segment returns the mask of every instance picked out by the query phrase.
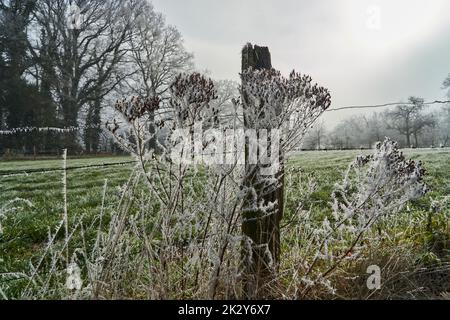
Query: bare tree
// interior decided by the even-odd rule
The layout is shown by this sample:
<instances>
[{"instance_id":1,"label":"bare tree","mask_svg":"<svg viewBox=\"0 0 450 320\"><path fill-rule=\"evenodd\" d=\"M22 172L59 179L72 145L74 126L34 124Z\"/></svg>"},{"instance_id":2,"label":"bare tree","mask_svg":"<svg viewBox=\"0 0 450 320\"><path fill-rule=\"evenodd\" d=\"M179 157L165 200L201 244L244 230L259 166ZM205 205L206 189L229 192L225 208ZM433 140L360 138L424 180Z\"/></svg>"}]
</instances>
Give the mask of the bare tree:
<instances>
[{"instance_id":1,"label":"bare tree","mask_svg":"<svg viewBox=\"0 0 450 320\"><path fill-rule=\"evenodd\" d=\"M371 130L370 126L371 120L368 116L364 115L360 115L358 116L354 116L344 122L347 128L347 131L349 134L352 148L356 148L371 147L372 143Z\"/></svg>"},{"instance_id":2,"label":"bare tree","mask_svg":"<svg viewBox=\"0 0 450 320\"><path fill-rule=\"evenodd\" d=\"M372 143L372 136L371 123L372 119L370 117L361 115L359 116L354 116L341 122L330 134L328 139L332 147L336 149L346 149L361 148L365 146L371 147Z\"/></svg>"},{"instance_id":3,"label":"bare tree","mask_svg":"<svg viewBox=\"0 0 450 320\"><path fill-rule=\"evenodd\" d=\"M384 121L383 120L383 115L378 113L373 113L371 117L369 119L367 123L368 123L370 143L371 143L370 147L372 147L374 142L375 143L382 141L387 135L386 133L387 129Z\"/></svg>"},{"instance_id":4,"label":"bare tree","mask_svg":"<svg viewBox=\"0 0 450 320\"><path fill-rule=\"evenodd\" d=\"M395 110L387 113L387 117L389 122L388 127L397 131L405 137L407 147L412 146L411 140L412 134L416 139L416 148L418 143L417 139L418 135L421 131L427 125L425 121L422 116L422 112L424 108L424 100L420 98L410 97L409 99L410 105L401 105L397 106Z\"/></svg>"},{"instance_id":5,"label":"bare tree","mask_svg":"<svg viewBox=\"0 0 450 320\"><path fill-rule=\"evenodd\" d=\"M372 113L374 114L356 116L351 119L351 126L353 129L352 134L352 138L355 140L354 147L365 148L371 149L376 143L383 141L385 137L389 135L386 127L381 115L377 113Z\"/></svg>"},{"instance_id":6,"label":"bare tree","mask_svg":"<svg viewBox=\"0 0 450 320\"><path fill-rule=\"evenodd\" d=\"M444 114L446 114L444 122L444 128L446 128L446 134L444 134L445 138L445 143L442 145L448 145L448 143L450 139L450 104L449 104L445 107L444 108ZM450 99L450 73L449 75L445 81L444 82L444 89L446 89L448 90L447 94Z\"/></svg>"},{"instance_id":7,"label":"bare tree","mask_svg":"<svg viewBox=\"0 0 450 320\"><path fill-rule=\"evenodd\" d=\"M435 121L435 125L431 128L435 129L432 132L439 145L436 146L444 147L449 145L450 141L450 108L448 107L444 107L440 112L435 115L435 119L439 119Z\"/></svg>"},{"instance_id":8,"label":"bare tree","mask_svg":"<svg viewBox=\"0 0 450 320\"><path fill-rule=\"evenodd\" d=\"M36 46L29 44L36 58L41 61L41 66L50 69L45 71L53 76L51 83L65 126L78 127L78 118L80 109L85 105L93 101L100 101L120 83L126 75L117 72L118 65L122 62L129 49L127 44L132 34L133 20L142 7L143 1L109 0L104 1L98 0L78 1L56 0L38 0L35 16L37 26L46 37L51 40L46 44L52 46L46 59L51 59L51 63L46 63L38 53ZM77 149L77 140L76 133L67 137L66 146ZM70 12L74 7L78 8L79 12Z\"/></svg>"},{"instance_id":9,"label":"bare tree","mask_svg":"<svg viewBox=\"0 0 450 320\"><path fill-rule=\"evenodd\" d=\"M333 149L339 150L346 149L350 147L351 139L349 129L346 124L345 122L340 122L329 134L328 140L330 145Z\"/></svg>"},{"instance_id":10,"label":"bare tree","mask_svg":"<svg viewBox=\"0 0 450 320\"><path fill-rule=\"evenodd\" d=\"M327 134L324 122L323 121L319 121L311 130L305 138L305 142L303 145L304 148L316 150L321 150L324 146L324 142L327 137Z\"/></svg>"},{"instance_id":11,"label":"bare tree","mask_svg":"<svg viewBox=\"0 0 450 320\"><path fill-rule=\"evenodd\" d=\"M416 114L413 120L412 134L414 138L415 147L417 148L420 147L419 138L419 137L423 135L426 130L427 129L432 128L436 125L436 121L432 115L417 113L419 114Z\"/></svg>"},{"instance_id":12,"label":"bare tree","mask_svg":"<svg viewBox=\"0 0 450 320\"><path fill-rule=\"evenodd\" d=\"M166 102L169 96L169 87L178 74L193 69L193 55L187 52L184 46L182 37L179 31L173 26L166 24L165 17L160 13L156 12L150 2L144 0L140 9L144 14L137 13L134 18L133 35L129 38L128 43L130 50L127 55L127 62L126 67L133 71L132 75L127 78L121 90L129 95L139 96L145 99L157 96ZM156 132L155 123L155 114L149 114L148 129L152 134ZM154 149L156 142L154 138L149 143Z\"/></svg>"},{"instance_id":13,"label":"bare tree","mask_svg":"<svg viewBox=\"0 0 450 320\"><path fill-rule=\"evenodd\" d=\"M449 75L444 82L443 87L443 88L448 90L448 95L450 98L450 73Z\"/></svg>"},{"instance_id":14,"label":"bare tree","mask_svg":"<svg viewBox=\"0 0 450 320\"><path fill-rule=\"evenodd\" d=\"M183 39L179 31L173 26L167 25L163 15L155 11L151 3L144 1L142 9L146 14L140 14L134 18L134 27L135 31L133 35L129 40L129 44L131 49L128 55L129 66L137 71L132 76L127 79L127 84L132 94L145 98L156 96L163 97L167 97L168 90L170 85L179 73L192 69L193 65L193 55L187 52L183 44Z\"/></svg>"}]
</instances>

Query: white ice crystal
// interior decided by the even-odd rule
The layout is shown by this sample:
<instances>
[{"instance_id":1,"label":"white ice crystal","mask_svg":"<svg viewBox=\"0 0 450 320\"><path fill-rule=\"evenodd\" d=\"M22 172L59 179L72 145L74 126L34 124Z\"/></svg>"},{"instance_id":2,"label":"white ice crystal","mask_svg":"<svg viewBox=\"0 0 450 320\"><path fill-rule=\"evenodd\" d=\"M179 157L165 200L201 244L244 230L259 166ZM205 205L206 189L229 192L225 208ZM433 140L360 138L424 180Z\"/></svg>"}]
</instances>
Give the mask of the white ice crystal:
<instances>
[{"instance_id":1,"label":"white ice crystal","mask_svg":"<svg viewBox=\"0 0 450 320\"><path fill-rule=\"evenodd\" d=\"M66 287L68 290L75 291L79 291L83 288L82 287L81 271L78 265L74 262L73 262L68 266L67 271Z\"/></svg>"}]
</instances>

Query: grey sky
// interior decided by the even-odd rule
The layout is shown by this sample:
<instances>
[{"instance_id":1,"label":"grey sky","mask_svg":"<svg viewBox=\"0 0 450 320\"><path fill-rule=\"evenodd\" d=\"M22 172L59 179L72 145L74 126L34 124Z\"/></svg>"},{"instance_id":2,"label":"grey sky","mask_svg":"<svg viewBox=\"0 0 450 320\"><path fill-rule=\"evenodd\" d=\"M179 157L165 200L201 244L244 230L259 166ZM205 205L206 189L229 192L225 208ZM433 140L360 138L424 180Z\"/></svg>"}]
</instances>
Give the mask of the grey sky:
<instances>
[{"instance_id":1,"label":"grey sky","mask_svg":"<svg viewBox=\"0 0 450 320\"><path fill-rule=\"evenodd\" d=\"M197 69L210 71L212 78L237 80L240 67L240 49L247 42L271 47L273 66L287 75L294 67L297 71L310 74L315 81L331 90L333 99L333 107L402 101L411 95L421 96L427 100L442 99L446 93L440 89L445 78L450 72L450 1L446 0L336 0L225 0L153 0L156 9L166 15L168 23L175 25L183 34L187 49L195 54ZM352 113L347 111L326 114L328 124L342 119Z\"/></svg>"}]
</instances>

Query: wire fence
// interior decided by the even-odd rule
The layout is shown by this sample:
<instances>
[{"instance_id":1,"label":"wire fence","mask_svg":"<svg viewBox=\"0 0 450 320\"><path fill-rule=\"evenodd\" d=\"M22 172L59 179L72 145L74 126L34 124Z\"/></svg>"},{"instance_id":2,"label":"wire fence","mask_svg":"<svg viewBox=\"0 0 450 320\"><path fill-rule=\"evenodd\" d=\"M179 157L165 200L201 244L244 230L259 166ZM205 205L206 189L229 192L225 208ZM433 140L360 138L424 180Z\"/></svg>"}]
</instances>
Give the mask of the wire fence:
<instances>
[{"instance_id":1,"label":"wire fence","mask_svg":"<svg viewBox=\"0 0 450 320\"><path fill-rule=\"evenodd\" d=\"M43 168L20 170L6 170L0 171L0 178L7 178L23 176L27 176L35 174L46 174L58 172L91 169L105 168L123 166L137 164L137 160L129 160L131 161L116 162L108 163L96 164L81 166L74 166L65 168ZM356 148L354 149L323 149L319 150L307 149L303 149L290 153L287 157L298 155L302 153L311 153L320 152L324 153L331 152L354 151L366 151L371 149L365 148ZM410 150L430 150L438 152L441 151L448 152L450 148L418 148ZM237 155L242 154L238 152L224 152L220 154L226 155L231 154ZM213 156L218 155L215 153L208 153L204 154L201 154L201 156Z\"/></svg>"},{"instance_id":2,"label":"wire fence","mask_svg":"<svg viewBox=\"0 0 450 320\"><path fill-rule=\"evenodd\" d=\"M86 127L65 127L61 128L51 127L45 127L41 128L37 127L25 127L21 128L13 128L5 130L0 130L0 135L11 135L23 133L43 133L47 132L58 133L62 134L75 132L86 129ZM369 109L390 107L397 106L411 106L415 104L411 102L391 102L393 103L388 103L373 105L363 105L347 106L329 109L324 112L335 112L347 110L364 109ZM429 102L424 102L424 105L441 105L450 104L450 100L437 100ZM236 115L224 115L223 118L229 118L231 117L236 118ZM99 126L95 126L91 128L99 129Z\"/></svg>"},{"instance_id":3,"label":"wire fence","mask_svg":"<svg viewBox=\"0 0 450 320\"><path fill-rule=\"evenodd\" d=\"M414 103L408 102L394 102L392 103L388 103L376 105L348 106L331 109L326 110L326 112L333 112L346 110L359 109L365 109L380 108L396 106L410 106L414 105ZM450 104L450 100L440 101L442 100L434 100L436 101L429 102L425 102L424 105L439 105Z\"/></svg>"},{"instance_id":4,"label":"wire fence","mask_svg":"<svg viewBox=\"0 0 450 320\"><path fill-rule=\"evenodd\" d=\"M63 134L75 132L85 129L80 127L63 127L65 128L49 127L38 128L36 127L25 127L23 128L15 128L4 130L0 130L0 136L2 135L6 136L25 133L40 133L49 132ZM26 176L41 173L43 174L48 173L60 172L64 170L63 168L37 168L39 169L16 170L10 170L0 171L0 177L4 178L20 176ZM389 103L374 105L347 106L325 110L328 112L335 112L347 110L363 109L384 108L402 105L404 106L413 105L413 103L407 102L392 102L394 103ZM125 162L120 162L96 164L83 166L77 166L69 167L65 170L69 171L97 168L105 168L117 166L123 166L137 163L134 161L127 161ZM439 104L441 105L450 104L450 100L437 100L429 102L425 102L424 105L435 105ZM301 150L302 152L309 151L315 151L313 150ZM329 149L323 151L334 151Z\"/></svg>"},{"instance_id":5,"label":"wire fence","mask_svg":"<svg viewBox=\"0 0 450 320\"><path fill-rule=\"evenodd\" d=\"M10 170L0 171L0 178L7 178L19 176L26 176L34 174L42 174L59 172L66 171L82 170L86 169L103 168L118 166L124 166L137 163L135 161L128 161L124 162L120 162L108 163L97 164L82 166L75 166L64 168L39 168L35 169L17 170Z\"/></svg>"}]
</instances>

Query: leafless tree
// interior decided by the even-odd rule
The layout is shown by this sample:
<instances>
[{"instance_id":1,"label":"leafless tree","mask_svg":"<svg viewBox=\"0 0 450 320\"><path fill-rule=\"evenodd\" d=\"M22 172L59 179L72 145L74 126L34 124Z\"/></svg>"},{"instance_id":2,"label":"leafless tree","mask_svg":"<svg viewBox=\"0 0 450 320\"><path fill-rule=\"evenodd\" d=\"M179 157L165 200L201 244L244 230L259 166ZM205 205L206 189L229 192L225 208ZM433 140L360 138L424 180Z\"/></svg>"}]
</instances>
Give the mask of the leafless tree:
<instances>
[{"instance_id":1,"label":"leafless tree","mask_svg":"<svg viewBox=\"0 0 450 320\"><path fill-rule=\"evenodd\" d=\"M146 13L134 17L134 26L135 32L129 40L129 44L131 49L128 55L129 66L137 71L132 76L127 79L127 84L132 94L145 98L156 96L167 98L169 87L177 75L192 68L194 63L192 63L193 55L184 49L183 39L179 31L173 26L167 25L163 15L155 11L151 3L147 1L143 1L142 9Z\"/></svg>"},{"instance_id":2,"label":"leafless tree","mask_svg":"<svg viewBox=\"0 0 450 320\"><path fill-rule=\"evenodd\" d=\"M413 128L412 132L414 139L415 147L420 147L421 145L419 142L419 137L421 137L427 129L434 128L432 127L436 126L436 122L435 118L431 115L427 114L417 114L413 121Z\"/></svg>"},{"instance_id":3,"label":"leafless tree","mask_svg":"<svg viewBox=\"0 0 450 320\"><path fill-rule=\"evenodd\" d=\"M437 136L438 145L435 145L442 147L449 146L450 140L450 108L448 107L444 107L440 112L436 114L434 118L436 119L434 127L433 125L434 132L433 133L435 137Z\"/></svg>"},{"instance_id":4,"label":"leafless tree","mask_svg":"<svg viewBox=\"0 0 450 320\"><path fill-rule=\"evenodd\" d=\"M79 111L85 105L94 101L100 101L118 85L127 75L118 71L118 67L129 50L127 44L132 36L133 25L136 15L142 14L143 1L109 0L79 0L75 1L59 0L38 0L35 14L36 30L40 30L41 37L49 48L49 55L44 57L39 54L38 49L40 44L31 43L30 47L35 57L39 61L42 68L48 68L42 72L52 75L51 86L60 109L63 121L66 126L77 127ZM67 137L66 146L76 148L76 133ZM80 11L72 12L74 7ZM43 61L44 58L52 61Z\"/></svg>"},{"instance_id":5,"label":"leafless tree","mask_svg":"<svg viewBox=\"0 0 450 320\"><path fill-rule=\"evenodd\" d=\"M445 141L444 145L447 145L450 139L450 104L448 104L444 109L444 114L446 114L445 119L444 127L447 128L446 132L447 132ZM447 94L450 99L450 73L449 75L445 81L444 82L444 89L446 89L448 90Z\"/></svg>"},{"instance_id":6,"label":"leafless tree","mask_svg":"<svg viewBox=\"0 0 450 320\"><path fill-rule=\"evenodd\" d=\"M322 150L323 147L325 147L324 141L325 141L328 135L327 134L324 122L323 121L319 121L311 130L305 138L305 142L303 145L304 148L318 150Z\"/></svg>"},{"instance_id":7,"label":"leafless tree","mask_svg":"<svg viewBox=\"0 0 450 320\"><path fill-rule=\"evenodd\" d=\"M450 95L450 73L449 75L444 82L443 87L444 85L444 89L448 89L449 90L448 93L449 97Z\"/></svg>"},{"instance_id":8,"label":"leafless tree","mask_svg":"<svg viewBox=\"0 0 450 320\"><path fill-rule=\"evenodd\" d=\"M424 100L420 98L414 97L409 98L410 105L401 105L397 106L395 110L387 113L387 115L389 122L388 127L397 131L405 137L407 147L412 146L411 137L414 136L416 145L414 146L418 147L418 136L425 127L429 125L428 119L424 118L422 112L424 108Z\"/></svg>"},{"instance_id":9,"label":"leafless tree","mask_svg":"<svg viewBox=\"0 0 450 320\"><path fill-rule=\"evenodd\" d=\"M145 99L157 96L166 102L169 96L169 87L179 73L185 72L193 68L193 55L187 52L184 46L182 36L175 26L167 25L164 16L160 13L156 12L152 4L146 0L142 0L141 12L134 13L133 35L127 40L127 45L130 49L126 57L127 62L125 66L130 70L133 70L132 75L126 78L120 89L124 96L129 96L134 95ZM148 129L151 133L156 133L155 123L155 114L149 114ZM155 148L156 142L154 138L148 143Z\"/></svg>"}]
</instances>

